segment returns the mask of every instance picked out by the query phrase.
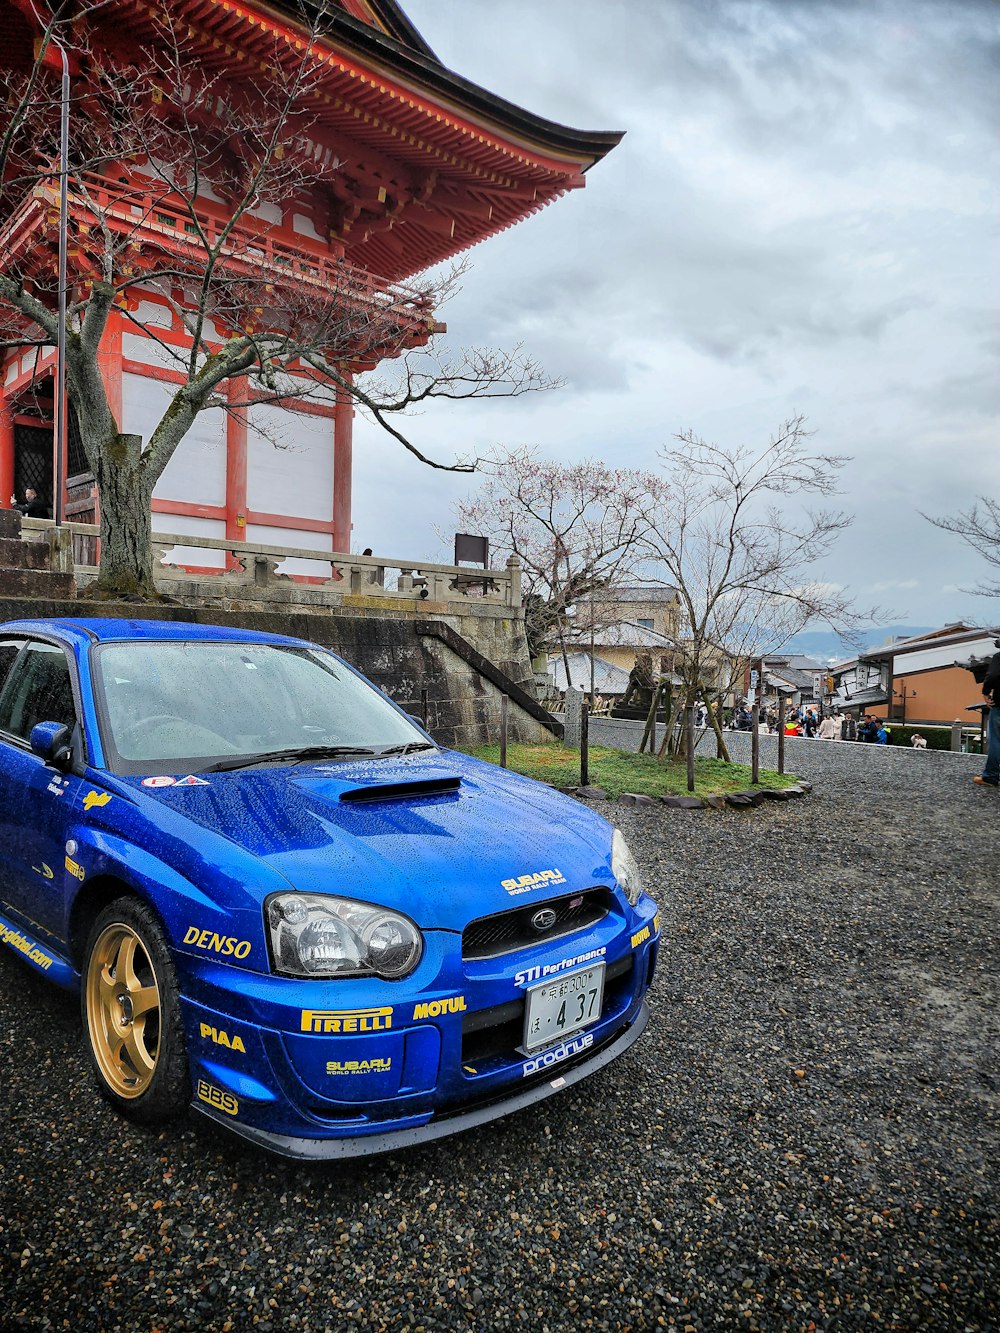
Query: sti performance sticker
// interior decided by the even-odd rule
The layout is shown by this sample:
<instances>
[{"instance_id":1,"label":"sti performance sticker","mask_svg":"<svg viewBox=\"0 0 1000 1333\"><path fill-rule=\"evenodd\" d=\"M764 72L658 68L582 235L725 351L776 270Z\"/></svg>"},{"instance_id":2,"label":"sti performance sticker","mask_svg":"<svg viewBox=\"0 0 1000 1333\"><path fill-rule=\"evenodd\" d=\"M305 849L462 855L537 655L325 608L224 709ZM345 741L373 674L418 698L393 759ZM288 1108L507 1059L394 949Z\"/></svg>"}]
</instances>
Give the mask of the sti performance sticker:
<instances>
[{"instance_id":1,"label":"sti performance sticker","mask_svg":"<svg viewBox=\"0 0 1000 1333\"><path fill-rule=\"evenodd\" d=\"M95 807L102 807L108 804L112 800L112 795L107 792L98 792L90 789L83 798L83 809L88 812Z\"/></svg>"},{"instance_id":2,"label":"sti performance sticker","mask_svg":"<svg viewBox=\"0 0 1000 1333\"><path fill-rule=\"evenodd\" d=\"M514 984L519 987L523 987L600 958L606 956L606 947L602 946L581 954L561 959L557 962L536 966L515 972Z\"/></svg>"}]
</instances>

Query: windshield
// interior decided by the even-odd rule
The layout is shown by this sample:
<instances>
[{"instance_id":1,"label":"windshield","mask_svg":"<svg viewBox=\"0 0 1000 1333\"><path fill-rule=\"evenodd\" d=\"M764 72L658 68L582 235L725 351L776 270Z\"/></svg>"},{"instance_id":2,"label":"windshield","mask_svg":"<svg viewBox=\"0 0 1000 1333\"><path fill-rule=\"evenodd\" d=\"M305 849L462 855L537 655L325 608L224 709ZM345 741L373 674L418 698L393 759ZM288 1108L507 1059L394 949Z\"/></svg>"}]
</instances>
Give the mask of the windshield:
<instances>
[{"instance_id":1,"label":"windshield","mask_svg":"<svg viewBox=\"0 0 1000 1333\"><path fill-rule=\"evenodd\" d=\"M425 747L428 743L415 727L368 684L322 650L263 644L152 641L108 644L97 649L96 694L108 767L120 773L191 773L211 767L237 768L260 762L395 752Z\"/></svg>"}]
</instances>

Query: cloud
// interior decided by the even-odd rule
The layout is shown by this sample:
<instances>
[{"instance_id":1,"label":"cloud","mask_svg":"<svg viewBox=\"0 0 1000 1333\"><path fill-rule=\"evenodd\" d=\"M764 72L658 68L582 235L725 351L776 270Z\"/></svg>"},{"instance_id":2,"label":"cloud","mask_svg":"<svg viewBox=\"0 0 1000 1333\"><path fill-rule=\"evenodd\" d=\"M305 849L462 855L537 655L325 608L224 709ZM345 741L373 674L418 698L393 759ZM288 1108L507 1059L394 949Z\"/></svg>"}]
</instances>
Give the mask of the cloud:
<instances>
[{"instance_id":1,"label":"cloud","mask_svg":"<svg viewBox=\"0 0 1000 1333\"><path fill-rule=\"evenodd\" d=\"M560 459L597 454L613 465L653 466L658 447L686 427L724 443L761 441L792 411L805 411L824 451L851 455L842 502L856 517L822 576L858 589L877 583L904 585L910 611L922 624L954 619L952 587L972 586L980 576L973 554L922 520L919 511L956 512L984 489L1000 490L995 434L997 333L986 275L996 270L1000 26L991 0L649 0L490 0L403 0L407 12L446 64L498 94L566 125L627 130L623 143L589 173L587 186L476 249L464 288L446 312L454 344L523 345L568 385L563 392L518 401L431 409L413 427L435 457L525 441ZM432 521L447 525L453 482L437 473L424 483L401 461L405 493L385 486L387 453L359 430L355 498L372 543L379 528L418 547Z\"/></svg>"}]
</instances>

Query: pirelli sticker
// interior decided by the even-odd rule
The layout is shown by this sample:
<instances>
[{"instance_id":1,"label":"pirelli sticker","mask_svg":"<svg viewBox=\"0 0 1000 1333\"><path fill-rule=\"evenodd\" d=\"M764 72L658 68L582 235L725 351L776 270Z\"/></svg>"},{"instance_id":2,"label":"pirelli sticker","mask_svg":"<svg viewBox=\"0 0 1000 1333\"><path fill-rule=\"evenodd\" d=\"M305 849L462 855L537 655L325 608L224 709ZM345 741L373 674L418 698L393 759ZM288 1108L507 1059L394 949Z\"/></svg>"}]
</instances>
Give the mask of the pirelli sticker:
<instances>
[{"instance_id":1,"label":"pirelli sticker","mask_svg":"<svg viewBox=\"0 0 1000 1333\"><path fill-rule=\"evenodd\" d=\"M332 1010L303 1010L301 1014L301 1030L308 1033L323 1034L367 1033L387 1030L392 1028L393 1006L336 1011Z\"/></svg>"}]
</instances>

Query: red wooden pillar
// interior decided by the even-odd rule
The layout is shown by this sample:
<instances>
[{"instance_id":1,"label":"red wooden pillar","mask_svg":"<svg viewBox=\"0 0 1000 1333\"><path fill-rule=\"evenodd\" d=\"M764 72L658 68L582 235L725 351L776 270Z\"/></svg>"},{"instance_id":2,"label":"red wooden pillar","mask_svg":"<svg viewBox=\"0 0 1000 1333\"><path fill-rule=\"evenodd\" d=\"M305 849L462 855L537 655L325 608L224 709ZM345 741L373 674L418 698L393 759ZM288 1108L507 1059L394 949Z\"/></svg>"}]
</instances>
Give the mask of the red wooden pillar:
<instances>
[{"instance_id":1,"label":"red wooden pillar","mask_svg":"<svg viewBox=\"0 0 1000 1333\"><path fill-rule=\"evenodd\" d=\"M337 394L334 419L334 449L333 550L344 554L350 552L351 540L353 417L354 413L352 396L345 390L338 390Z\"/></svg>"},{"instance_id":2,"label":"red wooden pillar","mask_svg":"<svg viewBox=\"0 0 1000 1333\"><path fill-rule=\"evenodd\" d=\"M120 312L115 309L110 312L100 345L97 358L99 370L103 380L111 412L120 431L122 420L123 388L123 354L122 331L123 320Z\"/></svg>"},{"instance_id":3,"label":"red wooden pillar","mask_svg":"<svg viewBox=\"0 0 1000 1333\"><path fill-rule=\"evenodd\" d=\"M247 483L247 420L249 408L249 384L246 376L232 377L226 382L229 407L226 419L226 540L242 541L246 539ZM240 562L227 552L226 568L240 568Z\"/></svg>"},{"instance_id":4,"label":"red wooden pillar","mask_svg":"<svg viewBox=\"0 0 1000 1333\"><path fill-rule=\"evenodd\" d=\"M14 491L14 414L13 403L0 392L0 508L8 508Z\"/></svg>"}]
</instances>

